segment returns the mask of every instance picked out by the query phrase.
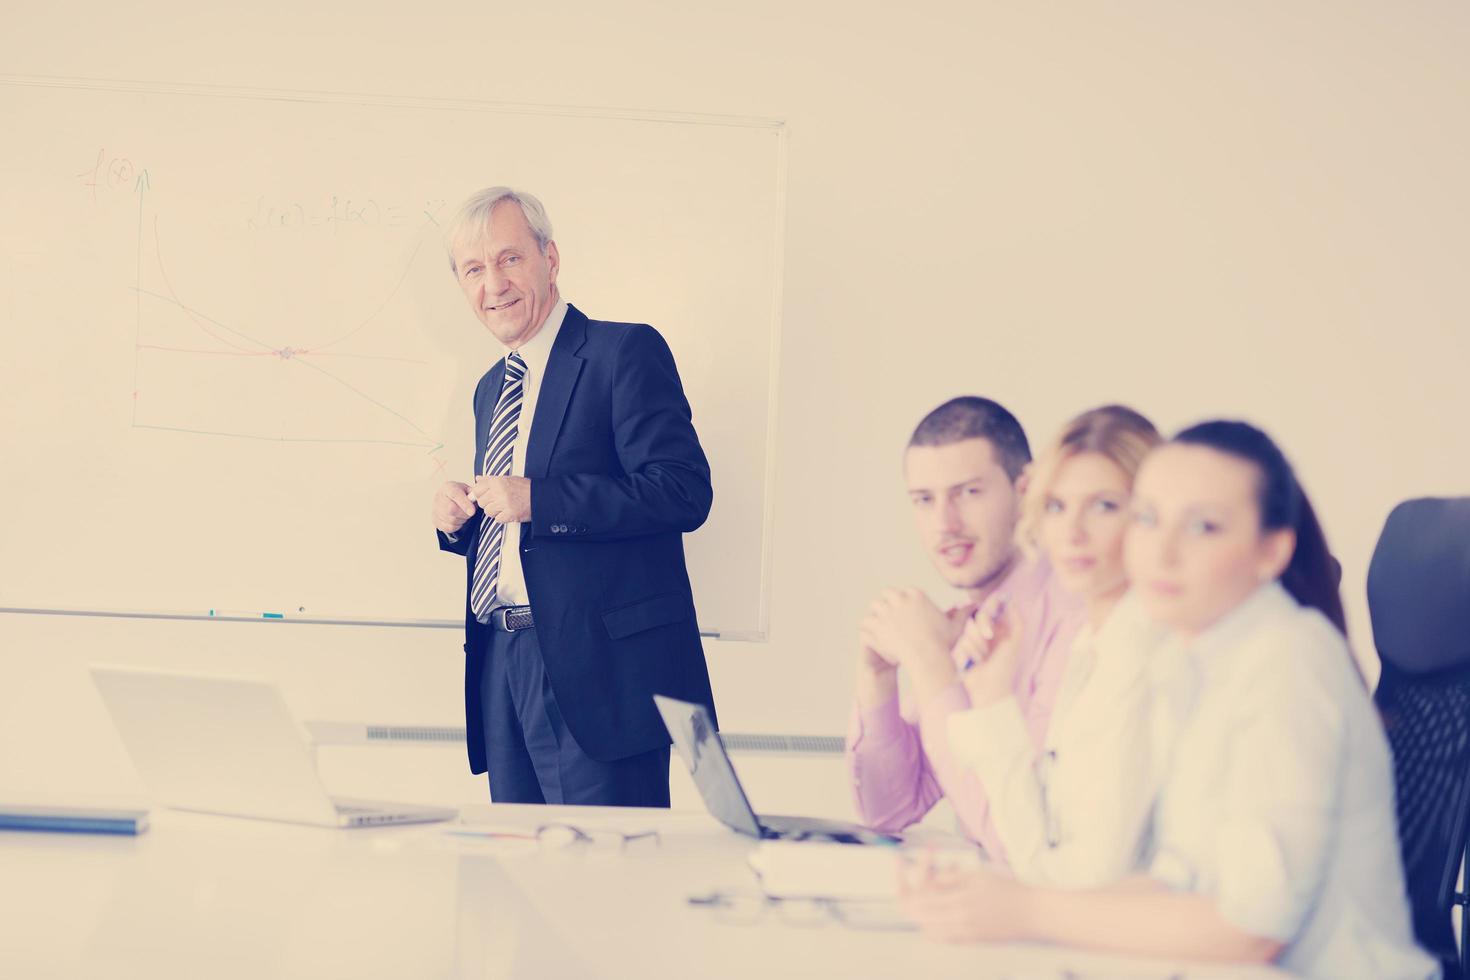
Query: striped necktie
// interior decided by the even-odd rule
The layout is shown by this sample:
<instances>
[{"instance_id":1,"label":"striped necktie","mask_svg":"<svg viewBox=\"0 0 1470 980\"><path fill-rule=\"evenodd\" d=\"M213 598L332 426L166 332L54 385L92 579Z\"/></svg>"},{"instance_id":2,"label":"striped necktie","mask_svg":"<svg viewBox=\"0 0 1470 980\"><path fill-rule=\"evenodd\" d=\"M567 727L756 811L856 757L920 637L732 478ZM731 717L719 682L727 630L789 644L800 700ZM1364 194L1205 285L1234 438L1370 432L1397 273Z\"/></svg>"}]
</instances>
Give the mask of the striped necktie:
<instances>
[{"instance_id":1,"label":"striped necktie","mask_svg":"<svg viewBox=\"0 0 1470 980\"><path fill-rule=\"evenodd\" d=\"M500 476L510 475L523 397L523 382L527 367L519 353L513 351L506 357L504 380L490 428L482 464L482 474ZM504 535L504 525L486 515L482 517L471 593L471 609L477 618L483 618L493 608L500 566L500 553Z\"/></svg>"}]
</instances>

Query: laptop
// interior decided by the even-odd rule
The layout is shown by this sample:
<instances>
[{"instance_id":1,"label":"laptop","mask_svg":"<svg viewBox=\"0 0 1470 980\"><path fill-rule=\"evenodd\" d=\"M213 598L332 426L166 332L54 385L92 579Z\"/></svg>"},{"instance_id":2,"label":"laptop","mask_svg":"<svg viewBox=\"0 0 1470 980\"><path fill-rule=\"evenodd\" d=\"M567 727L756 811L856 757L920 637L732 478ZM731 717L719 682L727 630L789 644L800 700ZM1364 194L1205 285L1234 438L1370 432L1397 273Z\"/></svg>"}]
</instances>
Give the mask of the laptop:
<instances>
[{"instance_id":1,"label":"laptop","mask_svg":"<svg viewBox=\"0 0 1470 980\"><path fill-rule=\"evenodd\" d=\"M792 816L757 815L751 806L707 710L703 706L655 694L654 700L679 754L683 759L710 813L723 823L742 834L766 840L809 840L853 844L897 844L902 838L868 829L853 823Z\"/></svg>"},{"instance_id":2,"label":"laptop","mask_svg":"<svg viewBox=\"0 0 1470 980\"><path fill-rule=\"evenodd\" d=\"M123 742L145 784L160 803L181 810L335 827L356 827L440 821L457 817L456 809L329 797L321 784L312 751L275 685L262 681L93 664L91 673Z\"/></svg>"}]
</instances>

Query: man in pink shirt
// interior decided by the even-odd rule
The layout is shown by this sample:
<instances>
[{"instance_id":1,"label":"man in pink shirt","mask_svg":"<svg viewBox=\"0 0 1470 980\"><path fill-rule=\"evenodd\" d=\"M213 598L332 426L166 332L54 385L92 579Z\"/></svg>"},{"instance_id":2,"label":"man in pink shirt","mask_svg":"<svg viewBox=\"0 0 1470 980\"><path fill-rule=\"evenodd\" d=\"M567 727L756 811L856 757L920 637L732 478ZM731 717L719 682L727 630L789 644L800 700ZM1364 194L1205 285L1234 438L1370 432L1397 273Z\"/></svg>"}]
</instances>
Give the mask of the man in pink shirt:
<instances>
[{"instance_id":1,"label":"man in pink shirt","mask_svg":"<svg viewBox=\"0 0 1470 980\"><path fill-rule=\"evenodd\" d=\"M1041 746L1072 640L1083 619L1082 605L1055 583L1045 559L1024 556L1014 539L1031 456L1025 433L1011 412L990 399L962 396L937 407L918 424L905 451L904 472L921 542L946 582L965 593L970 602L944 613L917 589L891 590L878 600L861 625L855 705L846 748L860 817L873 828L895 832L920 820L942 797L950 798L964 831L998 861L1005 859L979 779L952 759L947 743L946 717L971 706L951 650L966 620L992 595L999 595L1017 614L1025 629L1014 689L1033 741ZM911 704L899 711L898 670L908 674Z\"/></svg>"}]
</instances>

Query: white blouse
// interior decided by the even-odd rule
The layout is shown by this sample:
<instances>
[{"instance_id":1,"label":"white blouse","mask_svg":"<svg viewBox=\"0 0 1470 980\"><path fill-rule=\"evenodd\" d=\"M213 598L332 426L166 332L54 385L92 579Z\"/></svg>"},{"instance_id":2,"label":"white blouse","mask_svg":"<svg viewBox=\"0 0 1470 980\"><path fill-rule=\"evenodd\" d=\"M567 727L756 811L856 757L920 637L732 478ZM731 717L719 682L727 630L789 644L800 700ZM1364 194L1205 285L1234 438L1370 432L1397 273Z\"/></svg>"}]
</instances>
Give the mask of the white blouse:
<instances>
[{"instance_id":1,"label":"white blouse","mask_svg":"<svg viewBox=\"0 0 1470 980\"><path fill-rule=\"evenodd\" d=\"M1170 757L1154 816L1155 851L1148 873L1172 887L1210 896L1223 917L1247 933L1286 943L1279 964L1308 977L1418 980L1439 976L1438 964L1414 945L1397 837L1392 766L1385 735L1343 637L1319 612L1299 606L1280 585L1271 582L1190 643L1172 637L1158 646L1155 657L1176 667L1156 704L1160 744Z\"/></svg>"},{"instance_id":2,"label":"white blouse","mask_svg":"<svg viewBox=\"0 0 1470 980\"><path fill-rule=\"evenodd\" d=\"M973 768L986 791L1006 861L1018 879L1034 884L1071 888L1094 887L1114 881L1137 869L1143 858L1149 814L1160 783L1162 761L1152 749L1154 671L1150 655L1161 633L1145 619L1135 596L1122 598L1097 633L1085 627L1075 639L1041 752L1033 748L1014 697L951 715L947 723L950 747L957 760Z\"/></svg>"}]
</instances>

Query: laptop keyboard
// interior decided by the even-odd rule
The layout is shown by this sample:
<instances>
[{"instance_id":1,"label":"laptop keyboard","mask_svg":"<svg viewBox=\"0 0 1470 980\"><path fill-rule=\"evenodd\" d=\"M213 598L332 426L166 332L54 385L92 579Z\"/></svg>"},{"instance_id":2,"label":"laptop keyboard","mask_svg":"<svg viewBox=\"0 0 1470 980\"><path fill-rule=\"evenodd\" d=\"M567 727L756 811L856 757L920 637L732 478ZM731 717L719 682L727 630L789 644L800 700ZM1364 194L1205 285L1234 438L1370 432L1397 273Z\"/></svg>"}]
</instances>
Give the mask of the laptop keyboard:
<instances>
[{"instance_id":1,"label":"laptop keyboard","mask_svg":"<svg viewBox=\"0 0 1470 980\"><path fill-rule=\"evenodd\" d=\"M456 815L453 809L366 800L353 802L332 800L338 816L349 820L353 826L388 824L423 823L449 819Z\"/></svg>"}]
</instances>

